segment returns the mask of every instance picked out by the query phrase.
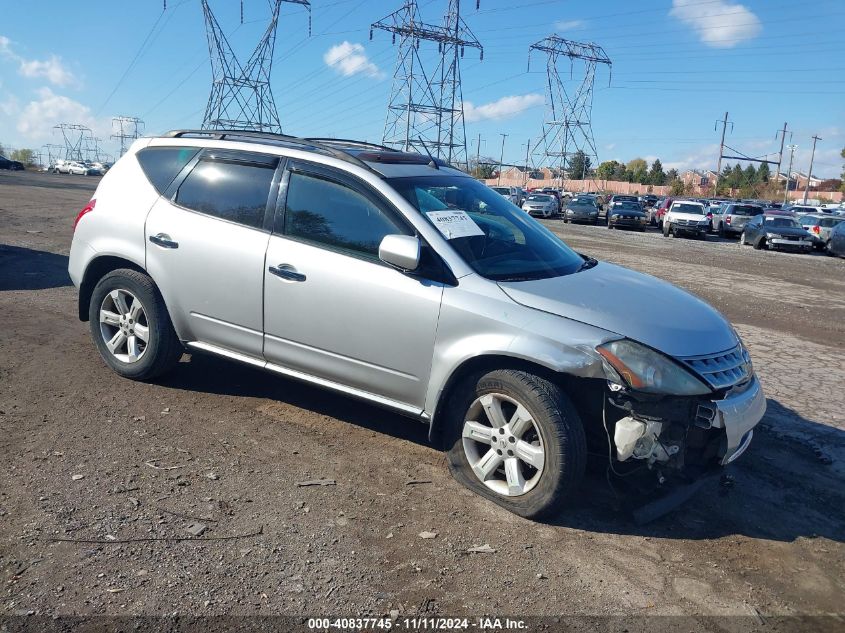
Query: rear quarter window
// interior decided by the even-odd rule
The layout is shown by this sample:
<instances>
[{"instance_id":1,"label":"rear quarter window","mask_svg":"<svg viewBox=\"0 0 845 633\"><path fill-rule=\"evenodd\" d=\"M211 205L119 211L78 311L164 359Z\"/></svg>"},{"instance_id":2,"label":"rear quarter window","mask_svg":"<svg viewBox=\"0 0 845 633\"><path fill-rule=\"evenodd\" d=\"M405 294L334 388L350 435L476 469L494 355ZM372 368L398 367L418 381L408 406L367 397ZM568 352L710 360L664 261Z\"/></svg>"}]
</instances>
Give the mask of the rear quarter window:
<instances>
[{"instance_id":1,"label":"rear quarter window","mask_svg":"<svg viewBox=\"0 0 845 633\"><path fill-rule=\"evenodd\" d=\"M145 175L159 194L163 194L179 173L193 158L200 149L196 147L170 146L166 147L150 147L140 150L137 154L137 159Z\"/></svg>"}]
</instances>

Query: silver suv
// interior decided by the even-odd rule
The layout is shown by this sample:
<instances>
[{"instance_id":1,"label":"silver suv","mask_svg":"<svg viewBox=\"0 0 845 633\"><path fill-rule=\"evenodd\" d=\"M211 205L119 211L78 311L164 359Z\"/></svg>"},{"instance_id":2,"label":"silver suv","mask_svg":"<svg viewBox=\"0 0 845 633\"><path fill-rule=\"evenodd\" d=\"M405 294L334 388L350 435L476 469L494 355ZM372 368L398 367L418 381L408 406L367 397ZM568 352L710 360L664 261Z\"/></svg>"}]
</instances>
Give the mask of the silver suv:
<instances>
[{"instance_id":1,"label":"silver suv","mask_svg":"<svg viewBox=\"0 0 845 633\"><path fill-rule=\"evenodd\" d=\"M69 273L79 292L79 318L88 321L94 342L106 364L123 377L147 381L172 369L184 351L212 353L372 402L429 425L431 440L446 448L450 470L461 483L521 516L536 517L558 511L581 481L589 451L606 457L614 474L638 470L666 482L717 470L743 453L765 409L765 399L742 341L724 317L702 301L666 282L579 254L495 191L439 160L354 141L308 139L246 132L178 131L138 140L102 179L93 198L77 217L70 255Z\"/></svg>"}]
</instances>

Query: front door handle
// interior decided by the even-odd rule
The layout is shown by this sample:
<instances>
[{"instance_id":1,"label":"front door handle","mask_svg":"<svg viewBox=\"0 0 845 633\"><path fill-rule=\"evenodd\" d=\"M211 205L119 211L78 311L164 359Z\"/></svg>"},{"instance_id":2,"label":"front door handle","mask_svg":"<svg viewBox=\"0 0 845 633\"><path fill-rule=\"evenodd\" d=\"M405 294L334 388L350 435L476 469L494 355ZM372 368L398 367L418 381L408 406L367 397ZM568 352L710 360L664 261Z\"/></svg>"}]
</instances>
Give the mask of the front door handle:
<instances>
[{"instance_id":1,"label":"front door handle","mask_svg":"<svg viewBox=\"0 0 845 633\"><path fill-rule=\"evenodd\" d=\"M168 234L162 233L157 233L159 234L149 236L149 241L152 243L165 248L171 249L175 249L179 246L178 242L172 240Z\"/></svg>"},{"instance_id":2,"label":"front door handle","mask_svg":"<svg viewBox=\"0 0 845 633\"><path fill-rule=\"evenodd\" d=\"M269 266L268 271L274 275L288 281L303 282L306 280L306 276L296 271L294 267L288 264L280 264L277 266Z\"/></svg>"}]
</instances>

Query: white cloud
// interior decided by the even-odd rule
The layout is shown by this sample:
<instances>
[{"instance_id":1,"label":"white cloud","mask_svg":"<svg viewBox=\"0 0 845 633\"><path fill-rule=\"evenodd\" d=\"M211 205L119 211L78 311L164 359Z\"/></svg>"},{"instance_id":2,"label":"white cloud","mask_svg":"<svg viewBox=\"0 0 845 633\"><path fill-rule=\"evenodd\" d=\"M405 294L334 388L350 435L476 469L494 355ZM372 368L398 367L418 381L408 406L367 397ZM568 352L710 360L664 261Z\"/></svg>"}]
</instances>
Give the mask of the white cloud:
<instances>
[{"instance_id":1,"label":"white cloud","mask_svg":"<svg viewBox=\"0 0 845 633\"><path fill-rule=\"evenodd\" d=\"M18 132L30 141L57 142L53 128L58 123L70 123L84 125L91 128L94 136L107 138L110 133L110 120L106 119L100 120L94 117L90 108L68 97L56 94L48 87L43 87L37 91L38 99L28 102L20 112L16 127Z\"/></svg>"},{"instance_id":2,"label":"white cloud","mask_svg":"<svg viewBox=\"0 0 845 633\"><path fill-rule=\"evenodd\" d=\"M575 19L576 20L561 21L557 21L554 25L556 31L568 31L582 29L586 24L585 20Z\"/></svg>"},{"instance_id":3,"label":"white cloud","mask_svg":"<svg viewBox=\"0 0 845 633\"><path fill-rule=\"evenodd\" d=\"M19 75L29 78L45 78L54 85L63 86L77 85L78 81L74 74L63 65L60 57L52 55L46 60L26 59L15 52L11 45L11 40L7 37L0 35L0 56L17 63Z\"/></svg>"},{"instance_id":4,"label":"white cloud","mask_svg":"<svg viewBox=\"0 0 845 633\"><path fill-rule=\"evenodd\" d=\"M703 3L699 0L673 0L670 15L691 26L706 45L719 48L729 48L758 35L762 30L762 25L759 19L751 10L740 4L733 4L725 0Z\"/></svg>"},{"instance_id":5,"label":"white cloud","mask_svg":"<svg viewBox=\"0 0 845 633\"><path fill-rule=\"evenodd\" d=\"M533 93L524 95L505 96L493 102L477 106L467 100L463 102L464 115L466 122L474 122L484 120L501 120L514 117L527 109L544 104L544 97L540 94Z\"/></svg>"},{"instance_id":6,"label":"white cloud","mask_svg":"<svg viewBox=\"0 0 845 633\"><path fill-rule=\"evenodd\" d=\"M361 73L374 78L380 78L384 75L375 64L370 61L365 52L364 48L361 44L345 41L340 44L333 46L324 54L323 59L326 64L344 76L351 76Z\"/></svg>"}]
</instances>

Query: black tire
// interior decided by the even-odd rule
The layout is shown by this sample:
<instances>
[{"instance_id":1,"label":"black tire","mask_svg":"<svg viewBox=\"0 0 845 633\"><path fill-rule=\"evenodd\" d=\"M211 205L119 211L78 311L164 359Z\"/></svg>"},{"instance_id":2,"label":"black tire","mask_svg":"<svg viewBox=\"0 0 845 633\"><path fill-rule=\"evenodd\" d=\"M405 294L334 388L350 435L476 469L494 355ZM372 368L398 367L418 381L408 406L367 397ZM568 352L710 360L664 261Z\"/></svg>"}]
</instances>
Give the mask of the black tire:
<instances>
[{"instance_id":1,"label":"black tire","mask_svg":"<svg viewBox=\"0 0 845 633\"><path fill-rule=\"evenodd\" d=\"M740 245L743 246L747 245L746 236L745 232L744 231L740 234L739 241Z\"/></svg>"},{"instance_id":2,"label":"black tire","mask_svg":"<svg viewBox=\"0 0 845 633\"><path fill-rule=\"evenodd\" d=\"M718 236L722 238L726 238L726 235L723 224L720 223L718 229Z\"/></svg>"},{"instance_id":3,"label":"black tire","mask_svg":"<svg viewBox=\"0 0 845 633\"><path fill-rule=\"evenodd\" d=\"M147 275L131 269L118 269L109 273L99 280L92 293L89 305L89 322L91 333L98 351L109 367L121 376L135 380L149 380L162 375L173 368L183 353L183 347L174 329L163 299L153 281ZM125 362L115 357L108 348L101 332L100 310L106 296L114 290L127 290L140 301L146 315L149 339L141 356L136 362Z\"/></svg>"},{"instance_id":4,"label":"black tire","mask_svg":"<svg viewBox=\"0 0 845 633\"><path fill-rule=\"evenodd\" d=\"M759 250L764 249L766 246L766 240L765 238L761 238L754 242L753 245L754 249Z\"/></svg>"},{"instance_id":5,"label":"black tire","mask_svg":"<svg viewBox=\"0 0 845 633\"><path fill-rule=\"evenodd\" d=\"M458 482L485 498L518 515L528 518L538 518L558 513L577 489L584 474L587 452L585 435L579 415L565 393L557 386L541 377L519 370L496 370L483 374L476 374L467 378L454 392L444 423L447 434L447 461L452 474ZM483 395L493 393L503 394L521 403L531 415L544 449L544 465L538 481L529 491L517 496L499 494L480 481L471 467L464 450L462 434L466 414L475 400Z\"/></svg>"}]
</instances>

